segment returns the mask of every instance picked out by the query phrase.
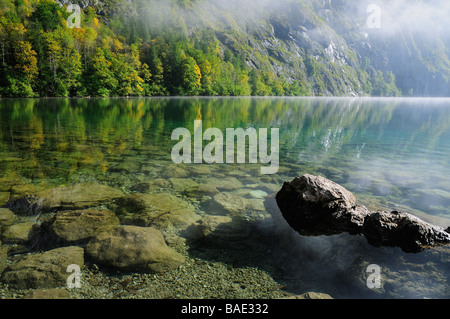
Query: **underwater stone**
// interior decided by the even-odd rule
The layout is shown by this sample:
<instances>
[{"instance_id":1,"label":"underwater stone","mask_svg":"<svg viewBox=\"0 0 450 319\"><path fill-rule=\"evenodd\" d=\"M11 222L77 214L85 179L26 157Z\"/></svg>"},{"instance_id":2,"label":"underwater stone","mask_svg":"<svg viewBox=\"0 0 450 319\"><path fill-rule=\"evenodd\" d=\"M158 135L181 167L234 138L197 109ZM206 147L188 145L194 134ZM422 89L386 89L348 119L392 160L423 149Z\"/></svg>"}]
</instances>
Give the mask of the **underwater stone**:
<instances>
[{"instance_id":1,"label":"underwater stone","mask_svg":"<svg viewBox=\"0 0 450 319\"><path fill-rule=\"evenodd\" d=\"M182 193L188 189L194 187L198 186L198 183L197 183L191 179L185 178L169 178L169 182L170 182L174 190L178 193Z\"/></svg>"},{"instance_id":2,"label":"underwater stone","mask_svg":"<svg viewBox=\"0 0 450 319\"><path fill-rule=\"evenodd\" d=\"M227 249L248 249L248 247L252 245L251 240L255 238L254 229L252 223L246 222L240 218L227 216L205 216L183 234L190 240L195 241L199 241L208 246L215 247L219 247Z\"/></svg>"},{"instance_id":3,"label":"underwater stone","mask_svg":"<svg viewBox=\"0 0 450 319\"><path fill-rule=\"evenodd\" d=\"M6 208L0 208L0 233L5 226L9 226L13 224L14 219L14 215L12 211Z\"/></svg>"},{"instance_id":4,"label":"underwater stone","mask_svg":"<svg viewBox=\"0 0 450 319\"><path fill-rule=\"evenodd\" d=\"M103 232L96 237L90 240L86 248L86 253L98 263L107 266L126 270L141 271L155 273L166 271L177 267L185 262L185 258L173 249L166 245L162 233L154 227L124 226L120 226L111 232Z\"/></svg>"},{"instance_id":5,"label":"underwater stone","mask_svg":"<svg viewBox=\"0 0 450 319\"><path fill-rule=\"evenodd\" d=\"M122 191L109 186L96 183L83 183L66 186L62 186L49 189L39 192L33 195L27 195L10 201L5 205L16 214L25 214L32 215L55 210L70 209L75 210L98 206L109 202L124 195Z\"/></svg>"},{"instance_id":6,"label":"underwater stone","mask_svg":"<svg viewBox=\"0 0 450 319\"><path fill-rule=\"evenodd\" d=\"M6 262L7 258L8 248L4 247L2 247L1 242L0 240L0 276L6 267Z\"/></svg>"},{"instance_id":7,"label":"underwater stone","mask_svg":"<svg viewBox=\"0 0 450 319\"><path fill-rule=\"evenodd\" d=\"M19 244L26 243L32 239L37 229L37 225L33 222L26 222L22 223L15 224L10 226L5 229L2 235L2 239L4 243L13 244Z\"/></svg>"},{"instance_id":8,"label":"underwater stone","mask_svg":"<svg viewBox=\"0 0 450 319\"><path fill-rule=\"evenodd\" d=\"M65 243L79 243L89 239L104 231L112 230L119 225L119 220L114 213L108 210L103 210L85 209L87 210L69 211L62 211L57 213L49 222L50 226L49 227L51 238L57 241Z\"/></svg>"},{"instance_id":9,"label":"underwater stone","mask_svg":"<svg viewBox=\"0 0 450 319\"><path fill-rule=\"evenodd\" d=\"M264 199L264 197L268 195L265 191L261 190L251 190L249 194L250 194L251 197L259 199Z\"/></svg>"},{"instance_id":10,"label":"underwater stone","mask_svg":"<svg viewBox=\"0 0 450 319\"><path fill-rule=\"evenodd\" d=\"M10 193L8 192L0 192L0 206L4 205L9 199L10 197Z\"/></svg>"},{"instance_id":11,"label":"underwater stone","mask_svg":"<svg viewBox=\"0 0 450 319\"><path fill-rule=\"evenodd\" d=\"M17 289L42 288L54 288L66 285L68 276L67 267L72 264L75 264L82 268L84 264L84 252L83 248L73 246L58 248L41 253L26 256L6 268L2 276L3 282L9 285L10 288Z\"/></svg>"},{"instance_id":12,"label":"underwater stone","mask_svg":"<svg viewBox=\"0 0 450 319\"><path fill-rule=\"evenodd\" d=\"M168 193L154 193L150 194L133 194L124 196L116 201L117 209L116 207L117 214L122 224L141 226L153 226L161 230L168 231L185 229L195 222L200 219L200 215L196 214L194 206L180 198Z\"/></svg>"}]
</instances>

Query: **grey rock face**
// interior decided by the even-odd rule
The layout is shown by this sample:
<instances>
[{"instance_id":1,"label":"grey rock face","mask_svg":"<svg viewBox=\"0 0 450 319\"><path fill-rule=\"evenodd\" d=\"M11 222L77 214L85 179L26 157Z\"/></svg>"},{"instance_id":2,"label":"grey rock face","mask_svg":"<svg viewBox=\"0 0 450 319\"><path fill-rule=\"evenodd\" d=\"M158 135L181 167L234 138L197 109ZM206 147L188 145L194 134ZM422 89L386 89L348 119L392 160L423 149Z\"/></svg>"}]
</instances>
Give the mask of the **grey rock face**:
<instances>
[{"instance_id":1,"label":"grey rock face","mask_svg":"<svg viewBox=\"0 0 450 319\"><path fill-rule=\"evenodd\" d=\"M370 212L366 207L357 205L355 196L343 187L323 177L306 174L295 178L290 182L285 182L282 188L276 195L276 200L283 216L291 227L302 235L330 235L345 232L352 234L363 234L367 239L369 243L375 246L399 246L406 252L418 252L427 247L439 244L446 244L450 242L450 234L442 228L428 223L408 213L394 211Z\"/></svg>"}]
</instances>

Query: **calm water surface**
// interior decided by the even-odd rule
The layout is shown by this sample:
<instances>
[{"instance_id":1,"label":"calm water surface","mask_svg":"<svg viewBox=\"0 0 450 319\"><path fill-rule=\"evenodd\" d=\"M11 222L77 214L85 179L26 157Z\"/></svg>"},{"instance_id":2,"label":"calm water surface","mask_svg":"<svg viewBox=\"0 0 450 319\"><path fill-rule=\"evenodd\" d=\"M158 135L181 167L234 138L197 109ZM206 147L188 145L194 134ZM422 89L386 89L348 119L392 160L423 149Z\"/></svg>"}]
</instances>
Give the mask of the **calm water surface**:
<instances>
[{"instance_id":1,"label":"calm water surface","mask_svg":"<svg viewBox=\"0 0 450 319\"><path fill-rule=\"evenodd\" d=\"M450 99L357 99L335 98L149 98L119 99L0 99L0 180L18 180L21 187L0 189L4 200L29 190L90 181L100 182L130 192L135 185L159 179L184 178L203 185L212 180L232 181L234 177L242 183L225 191L254 201L254 207L240 213L250 220L270 218L263 206L263 196L275 194L284 181L305 173L322 175L344 186L355 194L359 203L373 209L403 209L441 226L450 226ZM273 272L273 276L294 290L299 284L312 290L327 292L337 297L449 297L447 250L432 250L417 254L405 254L396 249L368 247L361 238L341 236L306 238L298 236L292 264L288 259L292 254L271 262L290 265ZM223 131L227 128L280 128L280 168L276 175L260 175L261 164L173 164L170 153L176 142L170 139L174 128L184 127L193 132L195 119L203 120L203 130L214 127ZM384 288L375 292L365 287L365 266L375 262L386 270ZM218 214L204 200L183 191L180 185L172 183L166 191L196 202L204 214Z\"/></svg>"}]
</instances>

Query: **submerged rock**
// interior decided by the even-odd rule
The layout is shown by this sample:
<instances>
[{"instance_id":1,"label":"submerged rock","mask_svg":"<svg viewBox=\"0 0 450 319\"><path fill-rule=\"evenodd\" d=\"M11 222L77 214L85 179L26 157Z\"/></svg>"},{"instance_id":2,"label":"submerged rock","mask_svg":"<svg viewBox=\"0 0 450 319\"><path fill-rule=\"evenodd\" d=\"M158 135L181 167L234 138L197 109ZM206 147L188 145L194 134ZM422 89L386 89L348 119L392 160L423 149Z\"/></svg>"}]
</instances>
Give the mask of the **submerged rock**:
<instances>
[{"instance_id":1,"label":"submerged rock","mask_svg":"<svg viewBox=\"0 0 450 319\"><path fill-rule=\"evenodd\" d=\"M48 189L37 193L33 195L27 195L10 201L5 205L16 214L26 214L31 215L54 210L75 210L98 206L109 202L124 195L122 191L108 186L96 183L82 183Z\"/></svg>"},{"instance_id":2,"label":"submerged rock","mask_svg":"<svg viewBox=\"0 0 450 319\"><path fill-rule=\"evenodd\" d=\"M126 270L150 272L163 272L177 267L185 262L185 258L173 249L166 245L162 233L153 227L124 226L120 226L111 232L103 232L96 237L90 240L86 248L86 253L98 263L107 266Z\"/></svg>"},{"instance_id":3,"label":"submerged rock","mask_svg":"<svg viewBox=\"0 0 450 319\"><path fill-rule=\"evenodd\" d=\"M204 182L211 185L214 185L217 190L222 191L230 191L239 189L243 187L243 185L241 181L234 177L228 177L224 178L209 178Z\"/></svg>"},{"instance_id":4,"label":"submerged rock","mask_svg":"<svg viewBox=\"0 0 450 319\"><path fill-rule=\"evenodd\" d=\"M190 187L184 190L184 194L185 194L190 197L197 198L201 198L209 196L214 196L214 195L219 193L215 185L211 184L201 184L199 185Z\"/></svg>"},{"instance_id":5,"label":"submerged rock","mask_svg":"<svg viewBox=\"0 0 450 319\"><path fill-rule=\"evenodd\" d=\"M242 215L246 213L247 209L247 200L238 195L228 192L221 192L213 196L213 199L209 203L209 208L213 214L223 214Z\"/></svg>"},{"instance_id":6,"label":"submerged rock","mask_svg":"<svg viewBox=\"0 0 450 319\"><path fill-rule=\"evenodd\" d=\"M10 193L8 192L0 192L0 206L2 206L8 201L10 197Z\"/></svg>"},{"instance_id":7,"label":"submerged rock","mask_svg":"<svg viewBox=\"0 0 450 319\"><path fill-rule=\"evenodd\" d=\"M198 186L198 183L197 183L191 179L185 178L169 178L169 180L174 190L178 193L182 193L188 189L194 187Z\"/></svg>"},{"instance_id":8,"label":"submerged rock","mask_svg":"<svg viewBox=\"0 0 450 319\"><path fill-rule=\"evenodd\" d=\"M4 243L13 244L23 244L29 242L37 232L37 227L36 223L32 222L23 222L25 223L20 223L12 225L6 228L1 236Z\"/></svg>"},{"instance_id":9,"label":"submerged rock","mask_svg":"<svg viewBox=\"0 0 450 319\"><path fill-rule=\"evenodd\" d=\"M161 189L169 188L171 186L170 182L164 179L156 179L149 182L142 182L132 186L130 188L131 191L141 193L148 193L152 192L157 191Z\"/></svg>"},{"instance_id":10,"label":"submerged rock","mask_svg":"<svg viewBox=\"0 0 450 319\"><path fill-rule=\"evenodd\" d=\"M211 169L206 165L210 165L208 164L203 164L199 165L196 165L188 167L189 170L191 174L196 175L211 175L212 173Z\"/></svg>"},{"instance_id":11,"label":"submerged rock","mask_svg":"<svg viewBox=\"0 0 450 319\"><path fill-rule=\"evenodd\" d=\"M12 199L8 201L4 206L8 208L16 214L21 215L33 215L42 212L42 208L41 208L35 195L31 195L29 194L24 196Z\"/></svg>"},{"instance_id":12,"label":"submerged rock","mask_svg":"<svg viewBox=\"0 0 450 319\"><path fill-rule=\"evenodd\" d=\"M154 193L152 194L135 194L124 196L116 201L117 211L119 218L123 224L142 226L154 226L161 230L167 231L182 230L188 227L201 218L195 211L195 207L183 200L169 193Z\"/></svg>"},{"instance_id":13,"label":"submerged rock","mask_svg":"<svg viewBox=\"0 0 450 319\"><path fill-rule=\"evenodd\" d=\"M200 241L204 244L214 247L219 247L229 249L244 249L252 244L248 242L254 237L254 230L252 224L239 218L226 216L205 216L184 233L188 239L195 241Z\"/></svg>"},{"instance_id":14,"label":"submerged rock","mask_svg":"<svg viewBox=\"0 0 450 319\"><path fill-rule=\"evenodd\" d=\"M0 240L0 275L1 275L3 271L6 267L6 261L8 250L7 248L2 246Z\"/></svg>"},{"instance_id":15,"label":"submerged rock","mask_svg":"<svg viewBox=\"0 0 450 319\"><path fill-rule=\"evenodd\" d=\"M268 196L267 192L266 192L262 190L251 190L249 193L252 198L260 199L264 199L267 195Z\"/></svg>"},{"instance_id":16,"label":"submerged rock","mask_svg":"<svg viewBox=\"0 0 450 319\"><path fill-rule=\"evenodd\" d=\"M50 236L52 237L51 239L59 242L76 244L85 241L104 231L108 231L112 230L119 225L119 220L112 211L107 210L103 210L85 209L87 210L69 211L62 211L57 213L51 220L47 222Z\"/></svg>"},{"instance_id":17,"label":"submerged rock","mask_svg":"<svg viewBox=\"0 0 450 319\"><path fill-rule=\"evenodd\" d=\"M6 208L0 208L0 235L4 228L13 224L14 220L14 215L12 211Z\"/></svg>"},{"instance_id":18,"label":"submerged rock","mask_svg":"<svg viewBox=\"0 0 450 319\"><path fill-rule=\"evenodd\" d=\"M9 285L10 288L18 289L41 288L53 288L60 287L65 285L68 277L67 267L72 264L76 264L81 268L84 264L84 252L83 248L73 246L69 247L58 248L41 253L26 256L6 268L2 276L3 282Z\"/></svg>"},{"instance_id":19,"label":"submerged rock","mask_svg":"<svg viewBox=\"0 0 450 319\"><path fill-rule=\"evenodd\" d=\"M238 192L220 192L205 202L203 205L211 214L218 215L227 215L245 217L255 219L259 219L268 217L264 205L264 199L254 198L246 198Z\"/></svg>"},{"instance_id":20,"label":"submerged rock","mask_svg":"<svg viewBox=\"0 0 450 319\"><path fill-rule=\"evenodd\" d=\"M371 212L364 206L357 205L355 196L343 187L323 177L306 174L289 182L285 182L282 188L276 195L276 200L283 216L290 226L302 235L330 235L345 232L352 234L364 234L369 243L375 246L399 246L406 252L420 252L424 247L450 243L450 234L440 227L429 224L408 213L395 211Z\"/></svg>"}]
</instances>

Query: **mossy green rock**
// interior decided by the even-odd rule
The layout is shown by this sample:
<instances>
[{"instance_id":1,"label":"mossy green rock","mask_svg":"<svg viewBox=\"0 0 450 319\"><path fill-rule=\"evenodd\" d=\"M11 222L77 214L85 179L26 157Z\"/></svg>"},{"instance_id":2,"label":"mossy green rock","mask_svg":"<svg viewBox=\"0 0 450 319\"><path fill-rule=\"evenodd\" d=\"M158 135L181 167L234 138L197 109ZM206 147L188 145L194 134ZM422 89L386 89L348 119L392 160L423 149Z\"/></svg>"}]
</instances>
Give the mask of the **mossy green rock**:
<instances>
[{"instance_id":1,"label":"mossy green rock","mask_svg":"<svg viewBox=\"0 0 450 319\"><path fill-rule=\"evenodd\" d=\"M195 208L190 204L182 199L168 193L155 193L153 194L136 194L124 196L116 201L118 215L122 223L125 224L140 226L154 226L158 229L168 231L185 229L201 218L195 211Z\"/></svg>"},{"instance_id":2,"label":"mossy green rock","mask_svg":"<svg viewBox=\"0 0 450 319\"><path fill-rule=\"evenodd\" d=\"M243 215L247 210L247 204L248 204L246 199L238 195L228 192L221 192L213 196L215 197L208 203L208 207L214 214L223 215L227 214L238 215Z\"/></svg>"},{"instance_id":3,"label":"mossy green rock","mask_svg":"<svg viewBox=\"0 0 450 319\"><path fill-rule=\"evenodd\" d=\"M173 249L166 245L162 233L154 227L124 226L120 226L111 232L105 232L90 240L86 248L87 255L100 264L107 266L125 270L149 272L154 273L163 272L177 267L185 262L185 258Z\"/></svg>"},{"instance_id":4,"label":"mossy green rock","mask_svg":"<svg viewBox=\"0 0 450 319\"><path fill-rule=\"evenodd\" d=\"M194 186L188 188L184 190L184 194L185 194L190 197L198 198L202 198L204 196L212 196L219 193L215 185L211 184L202 184Z\"/></svg>"},{"instance_id":5,"label":"mossy green rock","mask_svg":"<svg viewBox=\"0 0 450 319\"><path fill-rule=\"evenodd\" d=\"M67 271L67 267L72 264L77 264L81 269L84 265L84 250L80 247L73 246L58 248L41 253L26 256L6 268L2 276L2 281L14 289L45 288L54 288L66 285L67 279L69 275Z\"/></svg>"},{"instance_id":6,"label":"mossy green rock","mask_svg":"<svg viewBox=\"0 0 450 319\"><path fill-rule=\"evenodd\" d=\"M8 249L7 248L2 246L0 241L0 276L6 267L6 262Z\"/></svg>"},{"instance_id":7,"label":"mossy green rock","mask_svg":"<svg viewBox=\"0 0 450 319\"><path fill-rule=\"evenodd\" d=\"M12 211L6 208L0 208L0 232L7 226L9 226L13 224L14 220L14 215Z\"/></svg>"},{"instance_id":8,"label":"mossy green rock","mask_svg":"<svg viewBox=\"0 0 450 319\"><path fill-rule=\"evenodd\" d=\"M23 222L25 223L20 223L12 225L8 227L4 230L2 235L2 239L4 243L13 244L19 244L26 243L31 240L37 228L36 224L33 222Z\"/></svg>"},{"instance_id":9,"label":"mossy green rock","mask_svg":"<svg viewBox=\"0 0 450 319\"><path fill-rule=\"evenodd\" d=\"M122 191L109 186L96 183L83 183L53 188L39 192L36 196L40 202L41 206L45 206L51 209L59 208L62 209L80 209L92 207L107 203L114 199L124 195Z\"/></svg>"},{"instance_id":10,"label":"mossy green rock","mask_svg":"<svg viewBox=\"0 0 450 319\"><path fill-rule=\"evenodd\" d=\"M125 195L122 191L109 186L91 182L57 187L48 189L10 200L6 205L10 209L16 214L23 215L32 215L59 210L76 210L94 207L109 203L115 199Z\"/></svg>"},{"instance_id":11,"label":"mossy green rock","mask_svg":"<svg viewBox=\"0 0 450 319\"><path fill-rule=\"evenodd\" d=\"M227 177L222 179L220 178L208 178L206 181L208 184L213 185L220 191L230 191L239 189L243 187L243 184L237 178L233 177Z\"/></svg>"},{"instance_id":12,"label":"mossy green rock","mask_svg":"<svg viewBox=\"0 0 450 319\"><path fill-rule=\"evenodd\" d=\"M190 188L198 186L198 184L194 181L192 179L184 178L170 178L169 180L172 186L177 193L181 193L185 191Z\"/></svg>"},{"instance_id":13,"label":"mossy green rock","mask_svg":"<svg viewBox=\"0 0 450 319\"><path fill-rule=\"evenodd\" d=\"M50 229L51 234L55 237L56 240L68 243L78 243L89 239L104 231L108 231L112 230L119 225L119 220L112 211L105 210L85 209L87 210L67 211L58 212L51 222Z\"/></svg>"},{"instance_id":14,"label":"mossy green rock","mask_svg":"<svg viewBox=\"0 0 450 319\"><path fill-rule=\"evenodd\" d=\"M10 197L10 193L8 192L0 192L0 206L4 205L9 199Z\"/></svg>"},{"instance_id":15,"label":"mossy green rock","mask_svg":"<svg viewBox=\"0 0 450 319\"><path fill-rule=\"evenodd\" d=\"M221 192L215 195L214 195L212 199L205 203L205 207L211 212L218 215L227 215L229 214L235 216L252 216L262 214L267 215L264 205L264 200L255 198L245 198L243 194L239 194L239 192Z\"/></svg>"}]
</instances>

